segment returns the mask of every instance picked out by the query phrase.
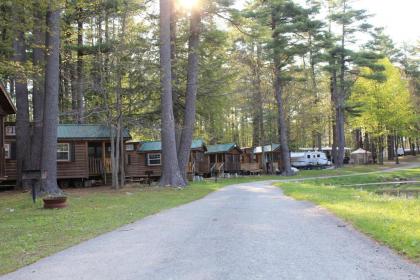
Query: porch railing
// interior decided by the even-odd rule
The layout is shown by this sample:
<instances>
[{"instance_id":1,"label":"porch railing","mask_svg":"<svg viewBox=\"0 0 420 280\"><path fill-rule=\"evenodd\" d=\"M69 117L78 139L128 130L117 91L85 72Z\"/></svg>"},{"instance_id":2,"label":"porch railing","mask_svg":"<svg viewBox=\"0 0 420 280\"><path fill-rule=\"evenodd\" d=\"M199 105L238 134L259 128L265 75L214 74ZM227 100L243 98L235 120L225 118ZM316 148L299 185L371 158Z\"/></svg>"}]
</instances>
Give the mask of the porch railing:
<instances>
[{"instance_id":1,"label":"porch railing","mask_svg":"<svg viewBox=\"0 0 420 280\"><path fill-rule=\"evenodd\" d=\"M91 157L89 159L89 175L93 175L96 176L100 175L104 175L104 173L108 174L112 172L112 168L111 159L109 158L105 158L104 162L101 158L97 158Z\"/></svg>"},{"instance_id":2,"label":"porch railing","mask_svg":"<svg viewBox=\"0 0 420 280\"><path fill-rule=\"evenodd\" d=\"M90 157L89 160L89 175L102 175L103 173L103 167L102 160L99 158Z\"/></svg>"}]
</instances>

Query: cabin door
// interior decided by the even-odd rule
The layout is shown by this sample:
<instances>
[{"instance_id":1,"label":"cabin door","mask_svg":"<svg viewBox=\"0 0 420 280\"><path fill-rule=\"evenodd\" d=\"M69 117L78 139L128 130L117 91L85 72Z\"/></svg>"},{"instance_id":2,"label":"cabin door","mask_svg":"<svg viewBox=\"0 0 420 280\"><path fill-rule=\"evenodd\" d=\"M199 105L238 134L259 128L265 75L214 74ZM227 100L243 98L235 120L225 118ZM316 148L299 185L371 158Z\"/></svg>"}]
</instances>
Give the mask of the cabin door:
<instances>
[{"instance_id":1,"label":"cabin door","mask_svg":"<svg viewBox=\"0 0 420 280\"><path fill-rule=\"evenodd\" d=\"M89 173L91 176L95 176L102 175L103 173L103 161L102 163L103 157L103 147L101 142L89 142L88 144L88 148L89 168Z\"/></svg>"},{"instance_id":2,"label":"cabin door","mask_svg":"<svg viewBox=\"0 0 420 280\"><path fill-rule=\"evenodd\" d=\"M216 161L216 156L218 155L214 154L212 154L209 156L210 160L210 164L213 165Z\"/></svg>"},{"instance_id":3,"label":"cabin door","mask_svg":"<svg viewBox=\"0 0 420 280\"><path fill-rule=\"evenodd\" d=\"M102 149L102 143L98 142L92 142L88 144L88 154L89 158L96 158L101 159L102 157L103 150Z\"/></svg>"}]
</instances>

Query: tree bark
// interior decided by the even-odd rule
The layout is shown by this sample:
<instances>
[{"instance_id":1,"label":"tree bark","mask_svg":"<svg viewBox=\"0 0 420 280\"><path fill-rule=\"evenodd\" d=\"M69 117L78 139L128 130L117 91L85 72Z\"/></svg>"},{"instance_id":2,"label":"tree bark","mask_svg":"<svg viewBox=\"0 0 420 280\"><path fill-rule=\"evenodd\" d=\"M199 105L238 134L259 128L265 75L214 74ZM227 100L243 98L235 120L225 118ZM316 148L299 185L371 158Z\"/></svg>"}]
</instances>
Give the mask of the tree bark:
<instances>
[{"instance_id":1,"label":"tree bark","mask_svg":"<svg viewBox=\"0 0 420 280\"><path fill-rule=\"evenodd\" d=\"M335 167L338 160L338 155L337 148L338 144L337 129L336 107L337 101L337 83L336 70L334 69L333 68L330 79L330 84L331 102L333 106L332 114L334 117L332 121L332 133L333 139L331 154L331 159Z\"/></svg>"},{"instance_id":2,"label":"tree bark","mask_svg":"<svg viewBox=\"0 0 420 280\"><path fill-rule=\"evenodd\" d=\"M277 65L275 65L275 96L277 104L278 114L278 123L279 137L281 148L282 156L281 154L283 167L282 170L282 174L287 176L292 174L291 167L289 147L288 146L287 127L285 117L283 100L282 93L281 82L280 71Z\"/></svg>"},{"instance_id":3,"label":"tree bark","mask_svg":"<svg viewBox=\"0 0 420 280\"><path fill-rule=\"evenodd\" d=\"M253 71L254 77L253 81L254 85L253 94L253 137L252 146L259 146L263 144L264 138L264 131L263 108L263 101L261 85L261 70L262 66L261 63L262 55L262 51L261 44L257 43L256 58L256 62L253 66Z\"/></svg>"},{"instance_id":4,"label":"tree bark","mask_svg":"<svg viewBox=\"0 0 420 280\"><path fill-rule=\"evenodd\" d=\"M384 159L383 155L384 149L384 140L382 135L380 138L379 136L378 143L378 163L381 165L385 164L384 163Z\"/></svg>"},{"instance_id":5,"label":"tree bark","mask_svg":"<svg viewBox=\"0 0 420 280\"><path fill-rule=\"evenodd\" d=\"M28 90L27 83L27 77L23 72L16 75L15 81L16 103L17 110L16 117L16 157L17 163L16 170L17 174L16 183L16 188L23 188L22 181L22 173L24 169L27 169L29 164L30 145L28 145L28 140L30 140L29 108ZM14 60L23 66L27 59L26 52L26 46L23 31L19 30L16 35L14 46L15 53Z\"/></svg>"},{"instance_id":6,"label":"tree bark","mask_svg":"<svg viewBox=\"0 0 420 280\"><path fill-rule=\"evenodd\" d=\"M395 133L394 139L395 149L395 163L397 164L401 163L399 161L398 146L399 142L398 144L399 141L398 140L399 138L397 134Z\"/></svg>"},{"instance_id":7,"label":"tree bark","mask_svg":"<svg viewBox=\"0 0 420 280\"><path fill-rule=\"evenodd\" d=\"M77 24L78 24L77 33L77 42L78 46L77 55L77 68L76 66L77 72L77 123L82 124L80 123L84 123L84 89L83 66L83 54L82 50L83 44L83 22L80 17L81 10L79 7L79 16Z\"/></svg>"},{"instance_id":8,"label":"tree bark","mask_svg":"<svg viewBox=\"0 0 420 280\"><path fill-rule=\"evenodd\" d=\"M387 144L388 156L388 160L393 160L395 155L394 148L394 139L393 135L388 135L387 138Z\"/></svg>"},{"instance_id":9,"label":"tree bark","mask_svg":"<svg viewBox=\"0 0 420 280\"><path fill-rule=\"evenodd\" d=\"M41 165L42 172L46 175L43 179L42 190L44 192L51 195L57 195L62 193L57 184L57 135L58 113L59 78L59 56L60 34L60 10L58 7L54 7L54 1L50 0L47 15L47 28L48 32L46 37L46 45L48 50L46 58L45 92L43 116L42 158Z\"/></svg>"},{"instance_id":10,"label":"tree bark","mask_svg":"<svg viewBox=\"0 0 420 280\"><path fill-rule=\"evenodd\" d=\"M346 25L343 21L342 25L341 44L341 49L339 59L339 82L337 88L337 83L335 83L336 95L336 102L335 106L336 112L336 124L337 148L337 160L334 166L338 168L343 167L344 162L345 150L345 100L346 96L345 87L345 70L346 66L345 47L345 39L347 32ZM343 13L346 13L347 9L346 0L343 3Z\"/></svg>"},{"instance_id":11,"label":"tree bark","mask_svg":"<svg viewBox=\"0 0 420 280\"><path fill-rule=\"evenodd\" d=\"M273 52L274 58L273 60L274 64L274 90L278 113L278 132L281 152L282 164L282 174L287 176L292 175L290 157L290 153L288 143L288 134L286 121L284 109L282 85L281 84L281 68L279 58L279 54L275 48ZM272 37L275 41L275 30L277 27L277 23L274 15L274 11L272 11L271 19Z\"/></svg>"},{"instance_id":12,"label":"tree bark","mask_svg":"<svg viewBox=\"0 0 420 280\"><path fill-rule=\"evenodd\" d=\"M178 160L179 168L186 183L187 181L187 169L195 125L196 105L196 99L198 84L198 70L199 66L198 62L199 58L199 41L201 17L201 13L197 8L192 11L190 22L190 32L188 52L187 80L186 99L184 115L184 119L180 143L178 153Z\"/></svg>"},{"instance_id":13,"label":"tree bark","mask_svg":"<svg viewBox=\"0 0 420 280\"><path fill-rule=\"evenodd\" d=\"M172 91L172 95L174 116L175 128L176 147L177 151L179 151L181 140L183 126L181 96L180 97L181 90L180 85L180 81L177 74L176 67L178 59L177 58L177 45L176 47L177 39L177 20L178 20L176 8L176 1L170 1L170 21L171 55L171 69Z\"/></svg>"},{"instance_id":14,"label":"tree bark","mask_svg":"<svg viewBox=\"0 0 420 280\"><path fill-rule=\"evenodd\" d=\"M175 127L173 107L172 92L171 63L171 47L170 24L170 0L160 0L160 57L161 79L161 109L162 113L161 118L161 129L162 151L162 174L160 182L160 186L185 186L185 182L179 168L177 157L175 133Z\"/></svg>"},{"instance_id":15,"label":"tree bark","mask_svg":"<svg viewBox=\"0 0 420 280\"><path fill-rule=\"evenodd\" d=\"M44 82L45 60L45 54L44 50L45 44L45 22L45 16L38 8L35 14L34 35L33 59L33 63L35 70L35 74L33 80L33 90L32 94L33 112L33 125L31 141L31 169L38 170L41 168L42 136L43 132L43 118L44 96L45 86ZM40 188L36 191L39 192Z\"/></svg>"},{"instance_id":16,"label":"tree bark","mask_svg":"<svg viewBox=\"0 0 420 280\"><path fill-rule=\"evenodd\" d=\"M112 188L115 189L119 189L118 170L118 164L116 154L116 146L117 130L111 123L110 127L111 133L111 162L112 182ZM105 175L106 177L106 173L105 171Z\"/></svg>"}]
</instances>

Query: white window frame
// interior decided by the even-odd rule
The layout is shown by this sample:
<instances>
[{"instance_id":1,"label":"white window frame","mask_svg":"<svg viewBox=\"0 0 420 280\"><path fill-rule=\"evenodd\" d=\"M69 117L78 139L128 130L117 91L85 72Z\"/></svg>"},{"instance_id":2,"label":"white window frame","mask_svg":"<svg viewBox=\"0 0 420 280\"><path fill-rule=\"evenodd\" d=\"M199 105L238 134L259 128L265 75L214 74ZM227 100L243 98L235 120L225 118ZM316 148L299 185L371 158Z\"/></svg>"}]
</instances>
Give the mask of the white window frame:
<instances>
[{"instance_id":1,"label":"white window frame","mask_svg":"<svg viewBox=\"0 0 420 280\"><path fill-rule=\"evenodd\" d=\"M60 162L65 162L70 161L71 158L70 151L71 153L70 148L70 143L57 143L57 161ZM67 153L67 159L58 159L58 154L59 152L62 153ZM61 145L66 145L67 147L67 151L59 151L59 147Z\"/></svg>"},{"instance_id":2,"label":"white window frame","mask_svg":"<svg viewBox=\"0 0 420 280\"><path fill-rule=\"evenodd\" d=\"M161 156L162 158L161 153L148 153L147 156L147 160L148 166L160 166L161 164L161 159L162 161ZM151 156L159 156L159 163L152 163L149 161L154 160L158 160L156 159L151 159Z\"/></svg>"},{"instance_id":3,"label":"white window frame","mask_svg":"<svg viewBox=\"0 0 420 280\"><path fill-rule=\"evenodd\" d=\"M5 128L5 135L8 136L16 136L16 126L10 125L6 125Z\"/></svg>"},{"instance_id":4,"label":"white window frame","mask_svg":"<svg viewBox=\"0 0 420 280\"><path fill-rule=\"evenodd\" d=\"M134 144L126 144L125 148L126 146L126 151L134 151L135 149Z\"/></svg>"},{"instance_id":5,"label":"white window frame","mask_svg":"<svg viewBox=\"0 0 420 280\"><path fill-rule=\"evenodd\" d=\"M11 144L9 143L5 143L4 146L4 153L5 159L11 159Z\"/></svg>"}]
</instances>

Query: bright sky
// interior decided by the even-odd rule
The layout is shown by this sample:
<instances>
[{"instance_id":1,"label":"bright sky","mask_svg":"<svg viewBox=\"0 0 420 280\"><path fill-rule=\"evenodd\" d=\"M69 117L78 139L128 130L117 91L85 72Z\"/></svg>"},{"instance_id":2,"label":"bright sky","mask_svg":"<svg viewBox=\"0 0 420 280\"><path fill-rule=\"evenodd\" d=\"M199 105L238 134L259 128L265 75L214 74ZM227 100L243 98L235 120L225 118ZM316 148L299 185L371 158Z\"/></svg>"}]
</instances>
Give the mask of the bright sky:
<instances>
[{"instance_id":1,"label":"bright sky","mask_svg":"<svg viewBox=\"0 0 420 280\"><path fill-rule=\"evenodd\" d=\"M386 32L398 44L405 42L413 44L418 40L420 40L420 0L355 0L353 6L358 9L364 9L375 16L369 20L373 25L385 27ZM237 0L236 6L240 8L248 1L244 0ZM300 2L303 0L299 0L296 2Z\"/></svg>"}]
</instances>

